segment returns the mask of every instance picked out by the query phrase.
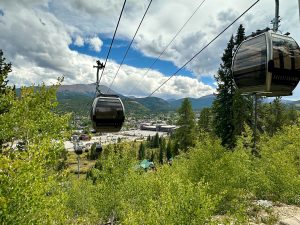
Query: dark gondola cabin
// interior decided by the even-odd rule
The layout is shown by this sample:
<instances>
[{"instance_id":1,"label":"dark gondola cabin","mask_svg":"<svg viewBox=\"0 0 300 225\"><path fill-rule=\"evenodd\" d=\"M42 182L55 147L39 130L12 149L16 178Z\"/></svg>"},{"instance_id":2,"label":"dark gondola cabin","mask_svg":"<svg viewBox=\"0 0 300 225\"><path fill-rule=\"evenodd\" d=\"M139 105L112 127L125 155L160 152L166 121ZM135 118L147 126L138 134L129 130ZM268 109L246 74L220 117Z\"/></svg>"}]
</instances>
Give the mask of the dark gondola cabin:
<instances>
[{"instance_id":1,"label":"dark gondola cabin","mask_svg":"<svg viewBox=\"0 0 300 225\"><path fill-rule=\"evenodd\" d=\"M267 31L247 39L240 44L233 58L232 70L235 83L242 93L257 93L266 96L285 96L292 95L292 92L298 84L300 77L300 50L298 45L293 38L283 35L275 33L271 31Z\"/></svg>"},{"instance_id":2,"label":"dark gondola cabin","mask_svg":"<svg viewBox=\"0 0 300 225\"><path fill-rule=\"evenodd\" d=\"M101 94L99 97L95 98L92 106L91 113L91 117L93 128L94 128L96 132L116 132L120 131L124 122L125 118L125 112L123 104L120 98L116 95L105 95Z\"/></svg>"},{"instance_id":3,"label":"dark gondola cabin","mask_svg":"<svg viewBox=\"0 0 300 225\"><path fill-rule=\"evenodd\" d=\"M97 153L101 153L103 149L101 144L96 144L96 148L95 149Z\"/></svg>"}]
</instances>

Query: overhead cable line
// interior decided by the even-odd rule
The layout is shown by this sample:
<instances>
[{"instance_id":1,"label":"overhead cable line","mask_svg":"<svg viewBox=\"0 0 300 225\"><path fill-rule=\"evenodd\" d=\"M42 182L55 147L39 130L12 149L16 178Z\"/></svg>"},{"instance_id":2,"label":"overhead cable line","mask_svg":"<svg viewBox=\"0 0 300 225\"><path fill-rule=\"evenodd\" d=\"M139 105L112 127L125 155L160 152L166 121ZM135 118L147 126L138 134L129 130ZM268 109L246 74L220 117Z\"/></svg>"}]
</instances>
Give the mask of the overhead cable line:
<instances>
[{"instance_id":1,"label":"overhead cable line","mask_svg":"<svg viewBox=\"0 0 300 225\"><path fill-rule=\"evenodd\" d=\"M143 16L135 33L128 47L127 48L127 49L119 66L117 71L107 91L107 93L108 93L112 86L116 77L117 76L122 65L126 57L133 42L143 21L148 11L148 9L149 9L152 2L152 0L150 0L150 1L146 10Z\"/></svg>"},{"instance_id":2,"label":"overhead cable line","mask_svg":"<svg viewBox=\"0 0 300 225\"><path fill-rule=\"evenodd\" d=\"M229 28L238 20L245 14L261 0L258 0L254 3L238 17L232 22L222 31L207 44L198 52L189 60L173 74L157 88L149 95L146 97L150 97L157 91L165 84L174 76L180 71L189 63L196 57L211 44L219 37Z\"/></svg>"},{"instance_id":3,"label":"overhead cable line","mask_svg":"<svg viewBox=\"0 0 300 225\"><path fill-rule=\"evenodd\" d=\"M104 66L102 70L101 75L99 80L97 80L97 91L99 91L98 88L99 88L99 84L103 75L107 61L110 54L111 50L115 37L120 21L125 7L126 1L127 0L124 0L124 1L120 15L118 20L117 25L114 32L112 40L110 44L109 50L105 61Z\"/></svg>"},{"instance_id":4,"label":"overhead cable line","mask_svg":"<svg viewBox=\"0 0 300 225\"><path fill-rule=\"evenodd\" d=\"M166 46L164 49L159 55L153 62L149 68L147 70L142 76L142 78L146 76L146 75L154 65L160 58L165 52L171 44L183 29L191 19L196 13L206 0L203 0L194 11L192 14L186 21L171 40ZM127 95L130 95L134 88L135 87L140 85L138 84L140 84L142 80L140 80L140 82L129 91Z\"/></svg>"}]
</instances>

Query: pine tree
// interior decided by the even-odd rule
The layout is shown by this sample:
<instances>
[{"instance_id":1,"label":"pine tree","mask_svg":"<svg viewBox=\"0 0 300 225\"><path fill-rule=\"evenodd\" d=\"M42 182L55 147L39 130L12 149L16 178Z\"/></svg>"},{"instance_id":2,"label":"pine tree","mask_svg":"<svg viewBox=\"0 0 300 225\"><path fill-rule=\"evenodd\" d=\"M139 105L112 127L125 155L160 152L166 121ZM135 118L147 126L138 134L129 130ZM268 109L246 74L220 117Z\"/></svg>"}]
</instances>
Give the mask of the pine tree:
<instances>
[{"instance_id":1,"label":"pine tree","mask_svg":"<svg viewBox=\"0 0 300 225\"><path fill-rule=\"evenodd\" d=\"M165 139L162 139L160 143L159 150L159 163L162 164L163 164L164 153L166 149L166 144Z\"/></svg>"},{"instance_id":2,"label":"pine tree","mask_svg":"<svg viewBox=\"0 0 300 225\"><path fill-rule=\"evenodd\" d=\"M1 95L4 94L7 88L7 84L8 82L7 77L9 72L10 73L12 71L11 68L11 63L7 63L5 62L6 58L4 58L2 49L1 51L0 49L0 93Z\"/></svg>"},{"instance_id":3,"label":"pine tree","mask_svg":"<svg viewBox=\"0 0 300 225\"><path fill-rule=\"evenodd\" d=\"M212 120L211 113L211 108L203 108L201 112L200 111L200 116L198 122L198 127L199 131L201 131L210 132L211 130L211 118Z\"/></svg>"},{"instance_id":4,"label":"pine tree","mask_svg":"<svg viewBox=\"0 0 300 225\"><path fill-rule=\"evenodd\" d=\"M284 114L285 110L285 108L281 101L281 97L276 97L273 102L268 105L267 109L266 109L268 114L266 115L264 124L267 133L272 136L273 135L279 130L281 129L285 122Z\"/></svg>"},{"instance_id":5,"label":"pine tree","mask_svg":"<svg viewBox=\"0 0 300 225\"><path fill-rule=\"evenodd\" d=\"M174 157L178 155L179 155L179 145L177 141L176 140L174 146L173 144L172 154Z\"/></svg>"},{"instance_id":6,"label":"pine tree","mask_svg":"<svg viewBox=\"0 0 300 225\"><path fill-rule=\"evenodd\" d=\"M222 58L222 64L221 64L217 74L215 77L217 81L218 85L217 90L218 93L214 102L213 101L214 125L214 130L216 135L221 139L222 145L228 148L233 148L235 143L234 133L233 110L233 99L235 87L231 70L232 59L234 47L234 40L232 35L223 54Z\"/></svg>"},{"instance_id":7,"label":"pine tree","mask_svg":"<svg viewBox=\"0 0 300 225\"><path fill-rule=\"evenodd\" d=\"M143 160L145 157L145 147L142 141L139 147L138 156L138 160Z\"/></svg>"},{"instance_id":8,"label":"pine tree","mask_svg":"<svg viewBox=\"0 0 300 225\"><path fill-rule=\"evenodd\" d=\"M6 95L9 90L12 90L15 89L7 86L8 81L7 78L8 74L12 71L11 68L11 63L5 63L6 59L3 55L3 52L0 48L0 114L1 114L8 111L9 107L9 101L6 101L4 95Z\"/></svg>"},{"instance_id":9,"label":"pine tree","mask_svg":"<svg viewBox=\"0 0 300 225\"><path fill-rule=\"evenodd\" d=\"M155 148L158 148L160 144L160 143L159 139L160 141L159 135L157 132L153 139L153 145L151 145Z\"/></svg>"},{"instance_id":10,"label":"pine tree","mask_svg":"<svg viewBox=\"0 0 300 225\"><path fill-rule=\"evenodd\" d=\"M153 151L151 151L150 161L153 162L154 162L155 155Z\"/></svg>"},{"instance_id":11,"label":"pine tree","mask_svg":"<svg viewBox=\"0 0 300 225\"><path fill-rule=\"evenodd\" d=\"M179 118L176 124L180 127L176 130L175 138L178 143L180 148L186 151L189 147L194 146L195 142L196 132L196 128L195 115L192 109L192 106L188 98L185 98L182 103L181 107L178 110Z\"/></svg>"},{"instance_id":12,"label":"pine tree","mask_svg":"<svg viewBox=\"0 0 300 225\"><path fill-rule=\"evenodd\" d=\"M5 97L8 91L14 90L14 88L11 88L7 86L8 81L7 79L8 73L12 72L11 67L11 63L5 63L6 59L3 55L3 52L0 48L0 115L8 111L10 107L11 101ZM0 137L0 152L2 152L2 147L3 141Z\"/></svg>"},{"instance_id":13,"label":"pine tree","mask_svg":"<svg viewBox=\"0 0 300 225\"><path fill-rule=\"evenodd\" d=\"M168 161L171 157L172 159L172 144L170 139L169 139L166 150L166 157Z\"/></svg>"}]
</instances>

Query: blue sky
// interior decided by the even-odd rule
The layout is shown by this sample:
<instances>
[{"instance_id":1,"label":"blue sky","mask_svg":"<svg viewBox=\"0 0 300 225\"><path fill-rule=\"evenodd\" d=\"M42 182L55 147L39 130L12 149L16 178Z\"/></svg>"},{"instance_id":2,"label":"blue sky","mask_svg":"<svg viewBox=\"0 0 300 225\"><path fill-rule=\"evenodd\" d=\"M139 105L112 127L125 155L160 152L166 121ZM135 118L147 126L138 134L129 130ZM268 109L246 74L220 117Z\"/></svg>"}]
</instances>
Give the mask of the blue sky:
<instances>
[{"instance_id":1,"label":"blue sky","mask_svg":"<svg viewBox=\"0 0 300 225\"><path fill-rule=\"evenodd\" d=\"M111 0L108 5L106 0L68 0L64 1L56 0L12 0L0 2L0 43L6 57L13 65L13 71L9 78L11 83L18 86L44 83L49 84L55 83L57 77L63 75L65 79L64 84L86 84L94 82L96 72L93 66L96 60L104 61L108 50L123 2L123 0ZM111 88L125 96L133 87L132 95L144 97L153 91L232 21L256 0L206 0L162 56L160 60L144 75L148 68L203 0L166 0L162 1L154 0L153 1L131 48ZM241 22L246 27L246 34L269 25L274 16L274 0L261 0L258 4L189 64L155 93L155 96L165 98L199 97L214 93L216 89L214 77L221 62L220 58L231 35L236 33L237 28ZM148 5L149 0L127 0L113 47L101 83L109 87L118 68L124 54ZM300 32L297 0L280 1L280 13L282 20L280 28L281 33L288 31L300 43ZM300 100L300 87L287 99Z\"/></svg>"},{"instance_id":2,"label":"blue sky","mask_svg":"<svg viewBox=\"0 0 300 225\"><path fill-rule=\"evenodd\" d=\"M148 68L152 65L156 58L146 56L139 51L133 47L131 47L123 63L127 65L132 66L138 68ZM105 59L109 50L110 42L111 44L111 39L105 38L107 39L101 39L103 42L101 52L96 52L87 45L81 46L80 47L73 44L70 45L70 49L86 55L97 57ZM118 64L120 64L130 43L131 42L120 40L116 40L113 44L112 50L111 50L109 58L112 58ZM173 74L178 69L172 62L158 59L158 61L153 65L152 69L156 70L168 76ZM193 77L192 72L183 68L180 73L184 76ZM209 78L205 78L206 81L210 81L210 85L215 81Z\"/></svg>"}]
</instances>

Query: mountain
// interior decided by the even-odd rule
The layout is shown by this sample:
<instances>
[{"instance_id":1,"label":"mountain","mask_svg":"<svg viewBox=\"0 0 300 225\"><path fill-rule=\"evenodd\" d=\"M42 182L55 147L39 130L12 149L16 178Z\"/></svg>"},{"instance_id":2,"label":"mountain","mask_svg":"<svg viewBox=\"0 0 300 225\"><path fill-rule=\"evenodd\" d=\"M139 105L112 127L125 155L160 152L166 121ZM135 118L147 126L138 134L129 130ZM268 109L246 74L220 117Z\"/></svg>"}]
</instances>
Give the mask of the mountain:
<instances>
[{"instance_id":1,"label":"mountain","mask_svg":"<svg viewBox=\"0 0 300 225\"><path fill-rule=\"evenodd\" d=\"M145 98L136 98L132 99L139 103L143 105L147 108L151 110L152 111L156 111L163 112L175 110L174 109L167 101L160 98L154 97L147 97Z\"/></svg>"},{"instance_id":2,"label":"mountain","mask_svg":"<svg viewBox=\"0 0 300 225\"><path fill-rule=\"evenodd\" d=\"M90 84L83 84L65 85L61 85L58 90L58 92L59 94L74 93L88 96L93 97L95 94L96 88L96 84L94 83ZM114 91L110 89L107 93L108 87L104 85L100 85L99 88L100 89L102 93L108 94L119 94Z\"/></svg>"},{"instance_id":3,"label":"mountain","mask_svg":"<svg viewBox=\"0 0 300 225\"><path fill-rule=\"evenodd\" d=\"M289 101L288 104L296 107L296 109L299 109L300 111L300 100L296 101Z\"/></svg>"},{"instance_id":4,"label":"mountain","mask_svg":"<svg viewBox=\"0 0 300 225\"><path fill-rule=\"evenodd\" d=\"M80 115L88 115L91 106L95 95L95 90L96 86L94 82L93 84L85 84L63 85L59 87L57 94L57 98L59 103L58 110L65 112L73 112ZM137 98L132 96L128 97L119 94L112 90L109 90L108 94L114 94L119 95L123 102L125 109L126 113L132 113L136 115L141 115L149 113L162 112L174 111L179 108L183 100L184 99L174 100L175 99L166 100L156 97ZM199 110L205 107L210 107L215 96L209 95L197 99L195 98L189 98L192 104L193 110ZM109 88L105 86L100 84L100 90L105 94Z\"/></svg>"},{"instance_id":5,"label":"mountain","mask_svg":"<svg viewBox=\"0 0 300 225\"><path fill-rule=\"evenodd\" d=\"M85 84L63 85L60 86L57 92L57 99L59 103L58 107L58 111L65 112L73 112L79 115L88 116L93 101L95 96L96 84L92 83L93 84ZM126 109L133 109L131 110L126 110L127 112L142 113L147 112L147 109L141 105L138 105L129 101L124 103ZM119 95L124 102L125 97L110 89L107 94ZM107 93L108 87L100 84L100 89L102 93Z\"/></svg>"},{"instance_id":6,"label":"mountain","mask_svg":"<svg viewBox=\"0 0 300 225\"><path fill-rule=\"evenodd\" d=\"M206 107L210 107L211 106L213 101L214 101L215 97L214 95L208 95L198 98L189 98L190 101L192 105L193 110L200 110ZM184 99L180 99L176 100L170 100L169 103L170 104L172 108L176 109L180 107Z\"/></svg>"}]
</instances>

